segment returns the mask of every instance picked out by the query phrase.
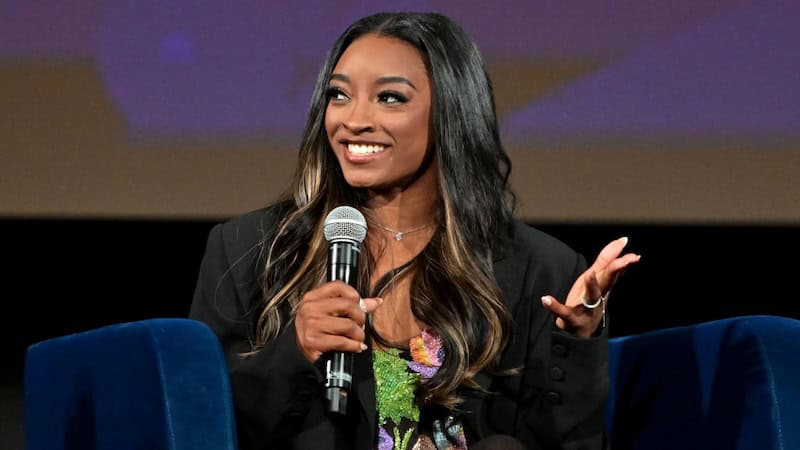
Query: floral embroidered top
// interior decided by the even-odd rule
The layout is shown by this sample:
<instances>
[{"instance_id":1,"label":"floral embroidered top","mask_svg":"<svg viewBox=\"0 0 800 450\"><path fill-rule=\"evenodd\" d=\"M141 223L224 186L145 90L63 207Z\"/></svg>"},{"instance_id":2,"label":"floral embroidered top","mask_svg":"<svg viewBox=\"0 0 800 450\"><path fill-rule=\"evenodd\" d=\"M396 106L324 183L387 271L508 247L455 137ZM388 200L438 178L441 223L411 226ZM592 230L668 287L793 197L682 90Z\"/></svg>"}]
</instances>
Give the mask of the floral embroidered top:
<instances>
[{"instance_id":1,"label":"floral embroidered top","mask_svg":"<svg viewBox=\"0 0 800 450\"><path fill-rule=\"evenodd\" d=\"M378 413L378 450L467 450L466 442L460 422L454 416L449 416L445 419L436 419L429 424L420 424L420 409L416 403L414 392L421 380L431 378L439 369L445 356L441 341L433 330L423 330L420 335L409 340L409 350L393 348L373 351L373 366L376 383L376 397Z\"/></svg>"}]
</instances>

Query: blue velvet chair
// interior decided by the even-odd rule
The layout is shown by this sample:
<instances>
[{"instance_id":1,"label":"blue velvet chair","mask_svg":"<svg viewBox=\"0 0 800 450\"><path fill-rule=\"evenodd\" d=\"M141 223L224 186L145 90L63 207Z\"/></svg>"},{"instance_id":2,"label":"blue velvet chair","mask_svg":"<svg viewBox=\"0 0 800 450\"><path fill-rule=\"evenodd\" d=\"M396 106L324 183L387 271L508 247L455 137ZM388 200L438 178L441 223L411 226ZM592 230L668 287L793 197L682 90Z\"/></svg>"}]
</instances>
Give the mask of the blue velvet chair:
<instances>
[{"instance_id":1,"label":"blue velvet chair","mask_svg":"<svg viewBox=\"0 0 800 450\"><path fill-rule=\"evenodd\" d=\"M230 390L224 358L215 336L204 324L187 319L155 319L110 326L41 342L28 348L25 371L25 414L27 450L115 449L235 450L236 440ZM612 390L606 410L607 430L614 450L641 449L673 449L800 450L800 321L783 317L747 316L611 339L609 362Z\"/></svg>"},{"instance_id":2,"label":"blue velvet chair","mask_svg":"<svg viewBox=\"0 0 800 450\"><path fill-rule=\"evenodd\" d=\"M609 367L612 389L606 411L606 423L613 450L642 449L724 449L747 450L800 450L800 320L771 316L745 316L615 338L610 341Z\"/></svg>"},{"instance_id":3,"label":"blue velvet chair","mask_svg":"<svg viewBox=\"0 0 800 450\"><path fill-rule=\"evenodd\" d=\"M32 450L237 450L231 393L225 360L218 340L205 324L187 319L152 319L131 323L112 325L78 334L55 338L32 345L27 351L24 377L25 427L26 448Z\"/></svg>"}]
</instances>

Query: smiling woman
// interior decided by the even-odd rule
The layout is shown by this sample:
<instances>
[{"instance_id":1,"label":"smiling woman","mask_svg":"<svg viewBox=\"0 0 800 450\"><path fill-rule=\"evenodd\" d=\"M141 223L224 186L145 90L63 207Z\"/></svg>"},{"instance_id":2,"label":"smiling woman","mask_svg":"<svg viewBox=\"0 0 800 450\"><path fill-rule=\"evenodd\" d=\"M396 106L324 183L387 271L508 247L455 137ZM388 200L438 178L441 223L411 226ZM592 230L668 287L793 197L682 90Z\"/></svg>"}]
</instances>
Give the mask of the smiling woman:
<instances>
[{"instance_id":1,"label":"smiling woman","mask_svg":"<svg viewBox=\"0 0 800 450\"><path fill-rule=\"evenodd\" d=\"M609 242L588 270L585 258L555 239L512 218L514 198L508 183L510 163L499 137L493 94L482 57L465 31L446 17L438 14L386 13L363 18L344 31L333 47L317 79L292 185L280 202L216 226L210 234L190 315L209 324L220 338L229 360L241 449L294 448L462 449L467 448L601 448L603 444L602 407L607 395L605 308L608 294L624 268L639 261L639 255L622 254L627 238ZM358 284L326 280L327 247L322 231L328 213L342 204L360 209L369 225L358 262ZM352 390L347 393L348 410L330 412L323 387L329 352L353 353Z\"/></svg>"}]
</instances>

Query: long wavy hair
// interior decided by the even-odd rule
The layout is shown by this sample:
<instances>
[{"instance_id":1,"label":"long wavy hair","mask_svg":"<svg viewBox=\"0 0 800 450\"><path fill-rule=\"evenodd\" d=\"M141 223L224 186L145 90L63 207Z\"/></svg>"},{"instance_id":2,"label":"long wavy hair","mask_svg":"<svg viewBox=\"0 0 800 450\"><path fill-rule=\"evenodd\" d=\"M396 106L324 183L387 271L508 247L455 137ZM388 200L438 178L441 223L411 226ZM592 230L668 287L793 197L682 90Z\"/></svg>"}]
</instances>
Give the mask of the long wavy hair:
<instances>
[{"instance_id":1,"label":"long wavy hair","mask_svg":"<svg viewBox=\"0 0 800 450\"><path fill-rule=\"evenodd\" d=\"M422 54L432 81L432 139L438 170L437 226L429 243L409 264L389 274L376 288L378 292L367 293L370 273L375 261L368 250L362 252L361 295L380 295L395 281L411 275L411 309L417 319L436 330L446 352L446 358L436 375L420 384L416 396L421 403L453 408L461 402L458 388L476 389L475 374L494 367L511 333L511 320L493 274L493 257L511 224L515 197L509 187L510 160L500 142L492 89L482 56L474 43L460 27L443 15L430 13L380 13L363 18L349 27L339 38L330 51L317 79L301 144L296 171L290 189L275 207L282 220L264 242L272 242L265 251L264 296L256 326L255 351L277 335L284 324L291 320L304 293L316 287L324 280L328 246L321 232L326 215L336 206L349 205L363 210L368 199L366 191L347 184L326 135L324 117L328 100L326 95L332 71L343 53L353 41L367 34L391 37L407 42Z\"/></svg>"}]
</instances>

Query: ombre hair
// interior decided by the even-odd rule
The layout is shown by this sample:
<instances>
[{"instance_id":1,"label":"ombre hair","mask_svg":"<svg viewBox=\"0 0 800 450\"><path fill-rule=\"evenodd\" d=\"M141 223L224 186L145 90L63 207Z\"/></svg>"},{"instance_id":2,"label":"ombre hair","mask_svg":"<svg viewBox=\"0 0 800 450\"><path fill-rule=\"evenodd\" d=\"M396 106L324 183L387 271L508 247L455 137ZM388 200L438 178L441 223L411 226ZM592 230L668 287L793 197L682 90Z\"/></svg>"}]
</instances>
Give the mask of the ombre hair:
<instances>
[{"instance_id":1,"label":"ombre hair","mask_svg":"<svg viewBox=\"0 0 800 450\"><path fill-rule=\"evenodd\" d=\"M362 252L362 295L380 295L399 279L411 276L411 307L415 318L438 332L447 356L436 375L422 382L416 394L420 403L455 408L461 401L460 389L478 388L473 377L482 370L493 370L511 333L511 320L493 274L493 258L511 224L514 200L508 181L511 163L500 141L492 89L482 56L473 41L460 27L443 15L430 13L380 13L360 19L342 34L331 49L317 79L301 144L296 171L290 189L274 208L282 221L268 234L263 283L264 302L259 306L254 352L275 337L292 317L304 293L318 286L324 279L328 246L321 231L325 217L335 206L348 205L364 210L368 198L365 190L348 186L329 143L324 126L328 87L333 69L348 46L361 36L372 34L404 40L419 51L423 56L432 84L431 146L438 164L437 226L429 243L409 264L393 272L376 287L377 292L366 292L374 260L368 249ZM373 337L383 343L382 338L370 328Z\"/></svg>"}]
</instances>

